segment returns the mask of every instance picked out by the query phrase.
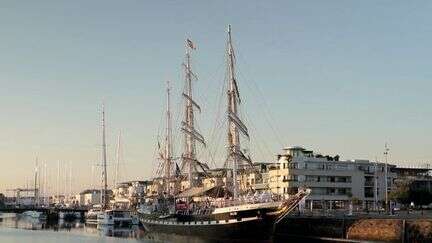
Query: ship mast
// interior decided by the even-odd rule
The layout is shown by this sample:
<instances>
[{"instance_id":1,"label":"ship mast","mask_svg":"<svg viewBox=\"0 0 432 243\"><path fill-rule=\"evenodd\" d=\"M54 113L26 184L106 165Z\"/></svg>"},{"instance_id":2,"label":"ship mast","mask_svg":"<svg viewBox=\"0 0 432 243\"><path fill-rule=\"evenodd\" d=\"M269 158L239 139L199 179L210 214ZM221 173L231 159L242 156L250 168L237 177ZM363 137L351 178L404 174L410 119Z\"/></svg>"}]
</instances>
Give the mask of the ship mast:
<instances>
[{"instance_id":1,"label":"ship mast","mask_svg":"<svg viewBox=\"0 0 432 243\"><path fill-rule=\"evenodd\" d=\"M241 103L238 87L236 80L235 71L235 58L233 46L232 42L231 29L231 24L228 27L228 46L227 50L228 60L228 89L227 93L228 103L228 108L227 112L228 118L228 159L232 161L232 175L233 199L236 199L238 196L238 187L237 180L238 166L243 160L248 160L245 156L241 150L240 139L240 132L247 137L249 137L247 128L240 119L238 115L238 105Z\"/></svg>"},{"instance_id":2,"label":"ship mast","mask_svg":"<svg viewBox=\"0 0 432 243\"><path fill-rule=\"evenodd\" d=\"M167 86L166 93L167 91L166 123L165 153L164 157L165 163L164 169L165 169L166 186L166 190L169 196L170 192L170 184L169 186L170 181L172 165L172 128L171 113L171 109L170 90L171 90L169 81L167 81Z\"/></svg>"},{"instance_id":3,"label":"ship mast","mask_svg":"<svg viewBox=\"0 0 432 243\"><path fill-rule=\"evenodd\" d=\"M192 79L197 79L196 75L192 72L191 65L191 60L190 51L195 49L193 42L188 39L186 41L186 60L183 65L185 70L185 89L183 94L182 94L185 101L185 116L183 121L181 130L184 134L185 146L183 156L182 154L183 165L187 165L188 175L189 187L194 187L193 174L196 170L196 165L200 163L196 158L196 141L198 141L205 146L205 142L203 136L199 132L195 130L194 123L194 107L200 112L200 106L193 100L193 96Z\"/></svg>"},{"instance_id":4,"label":"ship mast","mask_svg":"<svg viewBox=\"0 0 432 243\"><path fill-rule=\"evenodd\" d=\"M102 124L102 167L103 165L102 174L102 186L103 186L101 194L101 201L102 207L103 209L107 209L108 205L108 201L107 180L107 160L106 141L105 112L105 107L103 103L102 108L102 116L101 120Z\"/></svg>"}]
</instances>

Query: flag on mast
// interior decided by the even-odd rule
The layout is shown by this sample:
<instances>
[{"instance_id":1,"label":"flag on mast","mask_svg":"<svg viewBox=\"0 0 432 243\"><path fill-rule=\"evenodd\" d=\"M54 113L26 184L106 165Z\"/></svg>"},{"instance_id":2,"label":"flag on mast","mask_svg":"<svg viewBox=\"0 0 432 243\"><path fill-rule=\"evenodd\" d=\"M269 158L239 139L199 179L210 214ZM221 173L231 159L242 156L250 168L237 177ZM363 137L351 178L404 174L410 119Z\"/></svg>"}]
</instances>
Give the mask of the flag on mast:
<instances>
[{"instance_id":1,"label":"flag on mast","mask_svg":"<svg viewBox=\"0 0 432 243\"><path fill-rule=\"evenodd\" d=\"M196 50L196 47L194 43L189 39L187 39L187 43L190 48L194 50Z\"/></svg>"}]
</instances>

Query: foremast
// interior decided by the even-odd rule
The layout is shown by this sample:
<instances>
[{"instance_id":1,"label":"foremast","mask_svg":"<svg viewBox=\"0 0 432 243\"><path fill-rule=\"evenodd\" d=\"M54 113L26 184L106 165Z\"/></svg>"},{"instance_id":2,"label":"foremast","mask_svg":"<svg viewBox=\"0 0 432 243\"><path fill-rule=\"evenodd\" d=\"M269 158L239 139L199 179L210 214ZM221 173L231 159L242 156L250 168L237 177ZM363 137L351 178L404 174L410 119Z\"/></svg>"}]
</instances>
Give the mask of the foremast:
<instances>
[{"instance_id":1,"label":"foremast","mask_svg":"<svg viewBox=\"0 0 432 243\"><path fill-rule=\"evenodd\" d=\"M172 144L172 129L171 108L171 102L170 93L171 89L169 80L168 82L167 80L167 86L166 90L167 94L166 99L167 99L166 104L166 127L165 148L165 153L163 157L164 163L165 190L169 196L170 194L170 182L172 166L173 161L172 152L173 151Z\"/></svg>"},{"instance_id":2,"label":"foremast","mask_svg":"<svg viewBox=\"0 0 432 243\"><path fill-rule=\"evenodd\" d=\"M194 101L193 97L193 93L192 80L196 80L197 76L193 72L191 66L191 51L196 49L194 44L191 40L187 39L186 42L186 54L185 63L183 63L185 74L185 84L184 91L182 95L184 100L185 110L184 119L182 122L181 130L184 134L184 151L182 155L182 165L183 169L186 165L187 171L187 176L190 188L194 187L193 175L196 171L197 165L203 165L196 159L196 140L200 143L205 146L205 142L204 138L195 128L194 112L196 108L196 110L201 111L201 109L197 102Z\"/></svg>"},{"instance_id":3,"label":"foremast","mask_svg":"<svg viewBox=\"0 0 432 243\"><path fill-rule=\"evenodd\" d=\"M228 63L227 61L228 69L228 84L227 99L228 103L227 107L228 125L228 161L232 161L232 185L233 199L236 199L238 196L238 187L237 180L238 166L243 160L248 160L245 156L241 150L240 133L249 138L248 129L244 124L239 117L238 107L241 102L240 96L236 79L235 62L235 56L232 42L231 29L231 24L228 27L228 40L227 51Z\"/></svg>"}]
</instances>

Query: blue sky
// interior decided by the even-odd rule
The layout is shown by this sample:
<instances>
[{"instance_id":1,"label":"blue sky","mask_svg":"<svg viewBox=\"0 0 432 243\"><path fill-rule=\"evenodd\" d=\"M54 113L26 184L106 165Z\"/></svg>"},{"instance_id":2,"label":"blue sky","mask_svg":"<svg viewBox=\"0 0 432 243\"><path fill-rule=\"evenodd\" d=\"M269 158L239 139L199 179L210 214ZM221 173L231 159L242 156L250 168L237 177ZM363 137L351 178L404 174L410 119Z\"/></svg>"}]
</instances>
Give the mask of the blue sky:
<instances>
[{"instance_id":1,"label":"blue sky","mask_svg":"<svg viewBox=\"0 0 432 243\"><path fill-rule=\"evenodd\" d=\"M157 164L154 151L164 103L164 82L170 79L177 97L182 85L181 63L184 57L184 38L191 38L199 48L193 55L194 69L201 79L195 84L198 100L204 108L199 120L201 132L210 138L218 96L224 76L224 53L227 25L231 23L237 53L240 88L245 101L244 107L252 133L251 149L256 160L272 160L283 146L296 144L305 146L325 154L339 154L344 158L382 159L383 143L390 142L390 159L401 165L420 165L431 159L431 85L432 70L429 63L432 56L432 3L428 1L273 1L154 1L27 1L0 1L0 134L0 153L2 164L0 190L23 185L31 178L36 155L55 173L58 160L73 163L77 190L89 185L91 164L99 161L99 107L102 101L106 102L108 119L108 145L111 161L114 155L115 137L120 128L124 132L125 162L124 169L125 179L150 178Z\"/></svg>"}]
</instances>

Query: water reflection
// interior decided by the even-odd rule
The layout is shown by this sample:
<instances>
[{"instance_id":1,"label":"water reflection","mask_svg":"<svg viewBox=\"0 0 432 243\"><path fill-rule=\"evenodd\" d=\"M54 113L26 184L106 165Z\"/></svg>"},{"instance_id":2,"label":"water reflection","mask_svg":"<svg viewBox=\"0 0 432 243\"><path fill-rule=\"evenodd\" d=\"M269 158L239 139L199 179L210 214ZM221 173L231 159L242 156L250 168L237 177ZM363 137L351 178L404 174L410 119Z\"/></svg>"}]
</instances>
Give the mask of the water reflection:
<instances>
[{"instance_id":1,"label":"water reflection","mask_svg":"<svg viewBox=\"0 0 432 243\"><path fill-rule=\"evenodd\" d=\"M17 215L16 217L2 218L0 221L0 227L15 228L20 229L33 230L54 231L58 231L69 232L87 235L97 235L107 237L134 238L142 238L143 230L138 226L124 227L104 226L100 226L88 224L81 220L77 220L71 221L64 220L52 221L42 220L35 218Z\"/></svg>"},{"instance_id":2,"label":"water reflection","mask_svg":"<svg viewBox=\"0 0 432 243\"><path fill-rule=\"evenodd\" d=\"M117 227L110 225L112 226L106 225L108 226L97 226L97 228L99 232L102 236L114 237L129 238L140 238L142 230L138 227L140 226L135 225L128 227Z\"/></svg>"},{"instance_id":3,"label":"water reflection","mask_svg":"<svg viewBox=\"0 0 432 243\"><path fill-rule=\"evenodd\" d=\"M77 239L81 236L87 236L112 237L117 238L112 242L127 242L127 239L135 239L141 242L153 243L154 242L174 242L197 243L230 242L242 243L249 242L286 242L285 240L281 241L268 241L248 239L247 240L219 239L204 238L200 237L158 233L153 233L145 232L143 228L136 225L128 227L100 226L93 224L85 224L85 222L80 220L70 221L61 220L55 221L48 221L35 218L20 216L15 217L3 218L0 222L0 227L5 228L12 228L44 231L48 234L48 231L55 231L67 233L69 237L76 237ZM53 243L58 241L49 241Z\"/></svg>"}]
</instances>

